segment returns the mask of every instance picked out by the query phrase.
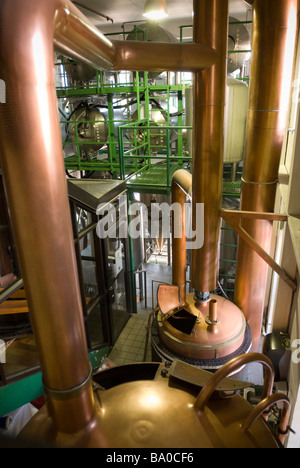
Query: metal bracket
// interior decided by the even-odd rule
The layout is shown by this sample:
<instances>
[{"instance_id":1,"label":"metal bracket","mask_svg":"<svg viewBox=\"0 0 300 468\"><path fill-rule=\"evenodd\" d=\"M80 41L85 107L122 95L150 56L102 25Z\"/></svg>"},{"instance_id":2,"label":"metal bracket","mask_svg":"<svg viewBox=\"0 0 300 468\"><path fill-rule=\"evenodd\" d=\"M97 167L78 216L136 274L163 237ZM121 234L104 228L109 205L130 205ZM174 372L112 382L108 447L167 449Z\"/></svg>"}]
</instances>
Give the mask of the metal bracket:
<instances>
[{"instance_id":1,"label":"metal bracket","mask_svg":"<svg viewBox=\"0 0 300 468\"><path fill-rule=\"evenodd\" d=\"M253 239L241 225L241 220L250 218L254 219L258 219L272 221L287 221L288 217L287 215L271 213L249 212L245 211L237 211L221 210L220 215L236 232L250 247L254 249L257 254L280 276L294 292L298 288L296 283L280 265L274 261L272 257Z\"/></svg>"},{"instance_id":2,"label":"metal bracket","mask_svg":"<svg viewBox=\"0 0 300 468\"><path fill-rule=\"evenodd\" d=\"M183 381L203 388L209 381L212 377L212 373L196 367L179 360L177 361L175 360L168 371L169 375L173 377ZM227 378L222 381L215 389L216 391L223 392L230 392L239 390L251 387L253 385L251 383L233 379Z\"/></svg>"}]
</instances>

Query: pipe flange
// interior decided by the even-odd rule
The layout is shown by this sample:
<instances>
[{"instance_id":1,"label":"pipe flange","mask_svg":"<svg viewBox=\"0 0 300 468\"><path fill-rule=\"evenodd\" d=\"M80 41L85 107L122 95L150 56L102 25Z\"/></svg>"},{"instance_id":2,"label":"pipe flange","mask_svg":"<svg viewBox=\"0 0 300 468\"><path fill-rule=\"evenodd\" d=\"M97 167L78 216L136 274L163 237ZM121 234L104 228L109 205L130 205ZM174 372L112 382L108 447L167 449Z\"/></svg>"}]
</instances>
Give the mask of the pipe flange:
<instances>
[{"instance_id":1,"label":"pipe flange","mask_svg":"<svg viewBox=\"0 0 300 468\"><path fill-rule=\"evenodd\" d=\"M219 318L215 321L211 321L208 315L205 320L206 323L211 326L215 326L219 324L220 323L220 319Z\"/></svg>"},{"instance_id":2,"label":"pipe flange","mask_svg":"<svg viewBox=\"0 0 300 468\"><path fill-rule=\"evenodd\" d=\"M64 390L56 390L49 388L43 381L43 385L45 392L45 396L50 399L58 401L64 401L77 398L92 385L92 376L93 370L90 364L90 371L88 377L80 384L76 387Z\"/></svg>"},{"instance_id":3,"label":"pipe flange","mask_svg":"<svg viewBox=\"0 0 300 468\"><path fill-rule=\"evenodd\" d=\"M195 291L194 296L195 301L199 303L205 303L210 301L211 297L210 293L208 292L203 292Z\"/></svg>"}]
</instances>

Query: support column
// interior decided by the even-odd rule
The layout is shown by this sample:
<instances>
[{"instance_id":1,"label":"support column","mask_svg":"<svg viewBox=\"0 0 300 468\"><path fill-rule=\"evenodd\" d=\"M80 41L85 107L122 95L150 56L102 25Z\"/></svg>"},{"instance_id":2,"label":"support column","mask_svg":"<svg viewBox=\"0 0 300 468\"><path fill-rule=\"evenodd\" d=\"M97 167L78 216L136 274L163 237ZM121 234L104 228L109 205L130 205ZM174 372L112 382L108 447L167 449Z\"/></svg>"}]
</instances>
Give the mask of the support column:
<instances>
[{"instance_id":1,"label":"support column","mask_svg":"<svg viewBox=\"0 0 300 468\"><path fill-rule=\"evenodd\" d=\"M259 212L273 212L276 192L279 166L288 115L297 26L297 0L277 0L275 9L273 0L255 0L253 7L253 36L249 104L241 201L241 210ZM267 283L268 265L240 238L238 250L235 302L243 311L251 327L253 335L253 352L259 349ZM272 231L272 222L265 220L248 219L243 221L242 226L249 234L266 252L270 254Z\"/></svg>"}]
</instances>

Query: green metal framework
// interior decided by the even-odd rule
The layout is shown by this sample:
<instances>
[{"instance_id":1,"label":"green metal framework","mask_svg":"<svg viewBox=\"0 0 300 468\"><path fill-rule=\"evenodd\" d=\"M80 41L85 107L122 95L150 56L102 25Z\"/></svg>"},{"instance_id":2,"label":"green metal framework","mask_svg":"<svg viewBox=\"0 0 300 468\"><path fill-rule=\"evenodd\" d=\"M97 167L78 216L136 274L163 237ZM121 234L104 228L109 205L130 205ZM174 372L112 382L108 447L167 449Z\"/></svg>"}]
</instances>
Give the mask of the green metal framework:
<instances>
[{"instance_id":1,"label":"green metal framework","mask_svg":"<svg viewBox=\"0 0 300 468\"><path fill-rule=\"evenodd\" d=\"M148 193L170 193L172 177L175 171L180 168L186 168L188 170L193 157L183 155L182 146L183 131L192 131L192 127L180 126L159 126L148 125L148 120L141 120L135 125L129 124L119 127L120 174L122 179L126 180L128 189L139 192L144 191ZM164 138L166 144L163 150L160 145L155 145L151 144L151 138ZM176 145L172 147L171 136L172 132L178 132L177 136ZM131 142L128 137L128 133L134 136ZM131 171L128 174L128 167Z\"/></svg>"},{"instance_id":2,"label":"green metal framework","mask_svg":"<svg viewBox=\"0 0 300 468\"><path fill-rule=\"evenodd\" d=\"M82 157L80 149L84 144L78 140L78 125L84 122L75 122L76 134L76 141L63 141L64 148L71 144L76 147L75 155L65 158L65 166L67 171L89 171L106 171L111 172L114 178L120 178L127 181L128 188L140 191L159 193L169 193L171 174L179 167L189 167L190 158L184 154L184 143L183 134L187 131L192 131L191 127L184 127L183 115L185 87L192 83L192 74L176 73L174 84L153 85L149 79L147 72L110 74L95 70L96 75L95 79L87 83L69 84L67 74L64 68L67 62L62 61L56 64L60 68L62 85L57 87L57 98L80 97L84 100L96 96L106 96L108 111L108 117L104 122L107 126L108 141L102 141L103 148L90 157ZM150 116L152 99L163 100L167 104L165 128L166 134L166 149L156 148L151 145L151 140L157 128L152 127ZM135 99L137 110L134 121L132 114L121 120L115 118L115 110L120 101L124 103L124 109L128 103L128 99ZM228 180L224 172L224 196L238 198L240 194L240 179L237 171L235 180ZM171 125L170 114L170 99L177 99L178 119L176 127ZM147 32L135 24L134 29L135 39L147 40ZM176 155L170 145L170 134L172 130L176 130L178 135ZM193 25L184 25L180 27L180 42L191 42L185 38L184 33L187 29L191 29ZM107 36L118 36L126 39L125 24L122 31L110 34ZM145 111L145 120L141 120L140 107L144 101ZM236 54L250 52L252 50L232 50L228 54ZM243 21L230 23L251 25L252 21ZM65 118L60 124L65 125L71 122ZM248 82L248 77L236 78ZM145 137L141 138L141 126ZM115 128L119 127L116 133Z\"/></svg>"},{"instance_id":3,"label":"green metal framework","mask_svg":"<svg viewBox=\"0 0 300 468\"><path fill-rule=\"evenodd\" d=\"M79 138L78 127L84 124L89 124L97 123L97 121L73 121L65 119L61 120L61 125L74 124L76 137L74 142L67 139L62 143L64 149L71 145L75 148L74 155L64 158L66 171L107 171L113 173L116 178L120 177L124 180L129 178L133 171L139 171L143 174L151 169L160 160L165 160L165 170L166 174L165 183L161 177L163 191L168 191L170 187L170 166L174 167L174 155L177 159L178 166L182 167L183 161L188 162L190 158L186 157L183 152L184 148L183 142L184 132L192 131L192 127L183 127L183 85L154 85L148 84L147 73L143 73L143 79L137 71L135 82L110 86L105 85L103 72L97 72L97 80L96 87L92 87L76 89L68 88L57 90L58 98L70 96L76 97L81 96L83 100L94 95L107 96L108 118L101 122L107 126L107 141L83 143ZM115 119L115 102L124 102L124 110L127 106L126 101L128 95L135 96L136 111L134 114L138 120L127 119L121 120ZM150 105L155 99L157 103L157 111L164 111L165 121L163 125L151 125L150 113L156 110ZM88 157L83 157L81 149L86 145L99 145L103 146L101 150ZM177 127L171 125L170 116L170 100L177 103ZM161 147L156 148L152 141L155 136L159 137L163 131L166 135L166 148ZM170 143L170 134L175 130L177 134L177 141L176 152ZM145 165L138 162L141 154L148 157ZM140 118L142 103L145 109L145 119ZM161 99L167 104L166 109L159 108ZM150 186L157 190L159 184L150 182ZM156 180L157 168L154 168L153 180ZM118 126L118 134L114 131ZM172 165L170 160L173 156Z\"/></svg>"},{"instance_id":4,"label":"green metal framework","mask_svg":"<svg viewBox=\"0 0 300 468\"><path fill-rule=\"evenodd\" d=\"M182 167L183 161L183 132L187 130L183 125L183 98L185 86L191 83L191 79L183 81L183 74L174 74L175 78L174 83L161 85L152 85L147 72L125 73L111 74L95 70L95 79L89 82L71 85L64 66L75 63L63 58L60 63L55 63L59 70L61 85L57 87L57 98L82 98L82 100L91 99L95 96L106 96L109 117L104 122L107 126L108 140L101 142L104 148L90 157L83 157L80 148L85 144L78 139L78 126L84 122L74 122L76 133L75 141L63 141L64 149L71 144L76 147L75 154L65 158L65 167L67 171L107 171L112 173L114 177L128 180L128 185L133 184L132 171L136 172L140 171L140 188L147 191L152 190L165 193L169 193L170 183L170 177L175 167L174 152L167 143L167 149L155 148L151 144L151 140L157 128L151 128L150 112L153 99L157 101L163 100L167 107L165 111L166 120L164 125L168 140L170 136L171 127L170 114L170 100L177 102L178 111L177 122L178 144L176 149L178 166ZM115 115L115 110L119 102L128 100L128 96L136 102L135 120L132 120L132 115L123 120L116 120ZM147 32L135 23L133 31L136 40L147 40ZM125 24L122 31L106 35L126 39ZM144 103L146 121L141 122L140 106ZM148 157L143 165L139 161L141 152ZM127 131L129 127L135 144L130 144ZM60 124L65 125L71 122L67 119L63 119ZM145 135L141 143L141 124ZM165 165L160 161L160 166L156 167L159 159L165 160ZM118 133L114 132L116 127L120 127ZM156 182L158 173L160 183ZM86 125L93 122L85 121Z\"/></svg>"}]
</instances>

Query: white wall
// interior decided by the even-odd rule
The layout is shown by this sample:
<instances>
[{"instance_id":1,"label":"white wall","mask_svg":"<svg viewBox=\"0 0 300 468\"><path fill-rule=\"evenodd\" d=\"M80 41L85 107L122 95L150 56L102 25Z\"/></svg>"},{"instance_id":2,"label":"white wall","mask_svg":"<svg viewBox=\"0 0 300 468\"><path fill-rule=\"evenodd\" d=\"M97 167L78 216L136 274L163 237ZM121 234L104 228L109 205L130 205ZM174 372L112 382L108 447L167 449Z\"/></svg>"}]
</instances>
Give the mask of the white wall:
<instances>
[{"instance_id":1,"label":"white wall","mask_svg":"<svg viewBox=\"0 0 300 468\"><path fill-rule=\"evenodd\" d=\"M289 219L284 228L282 245L279 257L282 266L299 284L300 260L300 104L300 43L298 39L298 50L291 99L291 111L284 144L279 175L279 183L275 210L289 215ZM300 448L300 346L296 340L300 340L300 287L295 293L281 280L277 280L275 291L275 305L273 310L272 323L274 329L286 331L290 334L291 343L298 346L292 348L292 357L290 365L288 381L288 392L292 407L290 426L297 434L290 433L287 440L287 448Z\"/></svg>"}]
</instances>

